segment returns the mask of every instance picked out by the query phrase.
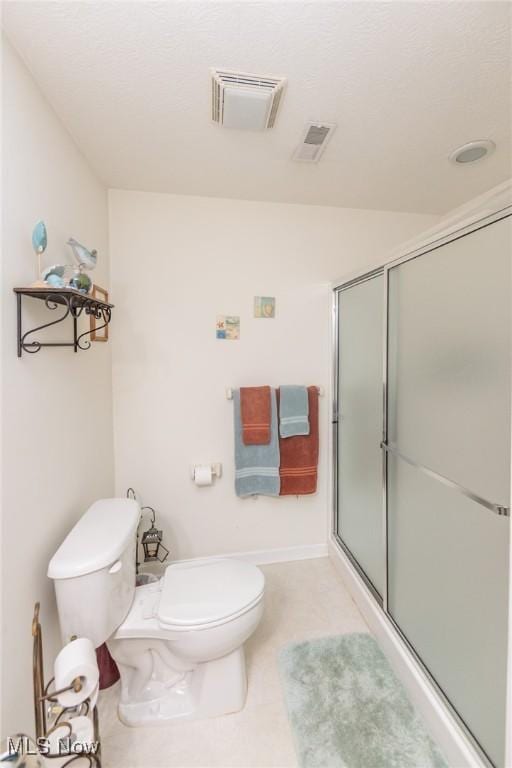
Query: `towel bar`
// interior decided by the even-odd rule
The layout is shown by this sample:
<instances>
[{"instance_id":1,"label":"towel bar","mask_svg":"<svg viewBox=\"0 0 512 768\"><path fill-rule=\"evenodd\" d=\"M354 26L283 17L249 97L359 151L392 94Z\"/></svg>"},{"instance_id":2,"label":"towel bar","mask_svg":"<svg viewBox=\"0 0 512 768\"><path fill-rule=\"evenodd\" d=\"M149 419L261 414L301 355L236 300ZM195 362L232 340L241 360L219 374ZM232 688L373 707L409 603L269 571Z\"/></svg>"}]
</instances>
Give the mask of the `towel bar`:
<instances>
[{"instance_id":1,"label":"towel bar","mask_svg":"<svg viewBox=\"0 0 512 768\"><path fill-rule=\"evenodd\" d=\"M226 399L231 400L233 399L233 389L231 388L226 388ZM319 395L319 396L323 396L324 394L324 389L321 387L317 387Z\"/></svg>"}]
</instances>

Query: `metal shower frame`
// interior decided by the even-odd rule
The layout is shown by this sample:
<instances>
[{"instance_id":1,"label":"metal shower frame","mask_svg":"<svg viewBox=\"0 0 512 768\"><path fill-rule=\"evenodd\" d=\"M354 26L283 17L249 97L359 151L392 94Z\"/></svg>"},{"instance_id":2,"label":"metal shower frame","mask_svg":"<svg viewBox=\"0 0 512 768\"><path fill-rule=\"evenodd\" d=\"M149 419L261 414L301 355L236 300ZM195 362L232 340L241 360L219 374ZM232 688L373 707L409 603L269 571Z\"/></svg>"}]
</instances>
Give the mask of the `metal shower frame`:
<instances>
[{"instance_id":1,"label":"metal shower frame","mask_svg":"<svg viewBox=\"0 0 512 768\"><path fill-rule=\"evenodd\" d=\"M387 476L388 453L393 453L417 468L479 503L496 514L507 517L511 514L509 506L484 499L466 488L398 453L397 449L388 443L388 373L389 275L391 270L404 263L436 250L445 245L512 215L512 206L507 205L499 210L434 239L412 251L374 269L360 271L349 279L333 285L332 326L332 398L332 509L331 532L335 544L348 559L383 612L385 617L418 663L422 670L462 729L479 755L488 766L495 766L466 723L423 661L418 653L390 614L388 604L388 509ZM338 435L340 414L339 381L338 377L339 363L339 301L344 291L379 276L383 276L383 344L382 389L383 415L381 448L382 456L382 527L384 556L383 595L377 589L342 539L338 527Z\"/></svg>"}]
</instances>

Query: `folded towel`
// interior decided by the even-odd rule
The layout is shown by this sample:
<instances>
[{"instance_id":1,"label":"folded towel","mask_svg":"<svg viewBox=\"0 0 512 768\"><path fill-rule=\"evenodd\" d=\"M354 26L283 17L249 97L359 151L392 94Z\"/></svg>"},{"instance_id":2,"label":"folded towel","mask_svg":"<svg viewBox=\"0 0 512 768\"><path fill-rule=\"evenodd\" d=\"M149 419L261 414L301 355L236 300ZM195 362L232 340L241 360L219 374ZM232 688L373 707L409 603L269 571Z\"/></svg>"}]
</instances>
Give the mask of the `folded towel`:
<instances>
[{"instance_id":1,"label":"folded towel","mask_svg":"<svg viewBox=\"0 0 512 768\"><path fill-rule=\"evenodd\" d=\"M302 495L315 493L317 486L319 443L318 420L318 389L314 386L309 386L308 393L310 431L309 436L296 436L288 438L280 438L280 474L281 482L280 495Z\"/></svg>"},{"instance_id":2,"label":"folded towel","mask_svg":"<svg viewBox=\"0 0 512 768\"><path fill-rule=\"evenodd\" d=\"M279 390L279 425L280 435L283 439L298 435L309 435L310 431L309 417L308 394L306 387L302 386L281 386Z\"/></svg>"},{"instance_id":3,"label":"folded towel","mask_svg":"<svg viewBox=\"0 0 512 768\"><path fill-rule=\"evenodd\" d=\"M270 431L271 409L270 398L271 390L269 386L263 386L261 387L245 387L240 389L241 416L243 441L245 445L261 445L270 443Z\"/></svg>"},{"instance_id":4,"label":"folded towel","mask_svg":"<svg viewBox=\"0 0 512 768\"><path fill-rule=\"evenodd\" d=\"M242 438L240 392L236 389L233 394L234 406L235 456L235 488L237 496L263 495L278 496L280 488L279 469L279 449L276 396L275 391L271 391L271 408L270 441L268 445L245 445Z\"/></svg>"}]
</instances>

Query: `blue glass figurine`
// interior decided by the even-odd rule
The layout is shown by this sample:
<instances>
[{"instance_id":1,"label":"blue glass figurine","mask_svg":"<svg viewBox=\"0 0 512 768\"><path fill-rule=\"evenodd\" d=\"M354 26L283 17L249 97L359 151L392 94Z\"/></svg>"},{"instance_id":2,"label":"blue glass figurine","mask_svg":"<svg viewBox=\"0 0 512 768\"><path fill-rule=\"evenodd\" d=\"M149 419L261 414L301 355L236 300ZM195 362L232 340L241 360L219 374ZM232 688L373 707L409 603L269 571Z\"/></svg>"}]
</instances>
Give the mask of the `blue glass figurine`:
<instances>
[{"instance_id":1,"label":"blue glass figurine","mask_svg":"<svg viewBox=\"0 0 512 768\"><path fill-rule=\"evenodd\" d=\"M83 293L89 293L92 287L92 282L88 275L81 271L81 268L74 273L69 282L70 287Z\"/></svg>"},{"instance_id":2,"label":"blue glass figurine","mask_svg":"<svg viewBox=\"0 0 512 768\"><path fill-rule=\"evenodd\" d=\"M66 283L65 277L66 267L65 265L54 265L43 270L42 277L45 282L52 287L57 288L61 288L65 287Z\"/></svg>"},{"instance_id":3,"label":"blue glass figurine","mask_svg":"<svg viewBox=\"0 0 512 768\"><path fill-rule=\"evenodd\" d=\"M47 248L47 230L44 221L40 220L35 224L32 234L32 245L37 257L37 279L35 285L43 285L41 278L41 256Z\"/></svg>"}]
</instances>

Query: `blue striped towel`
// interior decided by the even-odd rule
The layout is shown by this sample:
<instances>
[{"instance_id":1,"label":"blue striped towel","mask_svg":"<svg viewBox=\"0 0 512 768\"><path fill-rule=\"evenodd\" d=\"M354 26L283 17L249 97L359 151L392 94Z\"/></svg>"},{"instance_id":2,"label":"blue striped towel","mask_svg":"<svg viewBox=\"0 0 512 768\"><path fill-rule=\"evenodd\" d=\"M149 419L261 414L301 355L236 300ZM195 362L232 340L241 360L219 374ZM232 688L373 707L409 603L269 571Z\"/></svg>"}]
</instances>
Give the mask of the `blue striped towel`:
<instances>
[{"instance_id":1,"label":"blue striped towel","mask_svg":"<svg viewBox=\"0 0 512 768\"><path fill-rule=\"evenodd\" d=\"M271 414L270 443L261 445L244 445L242 437L242 430L240 408L240 393L238 389L233 392L234 398L235 476L235 489L237 496L242 497L253 495L261 495L278 496L280 491L279 465L280 461L277 414L276 395L275 390L271 389Z\"/></svg>"},{"instance_id":2,"label":"blue striped towel","mask_svg":"<svg viewBox=\"0 0 512 768\"><path fill-rule=\"evenodd\" d=\"M310 435L308 392L306 386L286 385L279 388L279 421L280 437L285 438L301 435Z\"/></svg>"}]
</instances>

